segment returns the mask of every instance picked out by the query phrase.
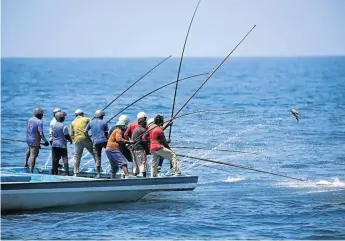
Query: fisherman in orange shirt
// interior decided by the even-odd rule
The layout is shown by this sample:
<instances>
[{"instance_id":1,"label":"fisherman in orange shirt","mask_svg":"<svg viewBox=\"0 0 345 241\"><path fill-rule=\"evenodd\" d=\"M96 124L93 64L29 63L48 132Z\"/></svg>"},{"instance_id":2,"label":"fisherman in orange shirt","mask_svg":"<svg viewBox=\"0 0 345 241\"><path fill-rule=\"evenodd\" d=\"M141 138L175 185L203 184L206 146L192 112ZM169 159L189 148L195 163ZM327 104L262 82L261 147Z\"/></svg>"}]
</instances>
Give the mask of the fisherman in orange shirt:
<instances>
[{"instance_id":1,"label":"fisherman in orange shirt","mask_svg":"<svg viewBox=\"0 0 345 241\"><path fill-rule=\"evenodd\" d=\"M126 130L126 125L124 121L118 121L115 126L116 128L111 134L108 140L105 152L109 160L111 167L112 172L111 175L111 179L115 179L117 171L118 171L120 167L124 172L126 177L130 176L127 165L127 160L120 151L119 148L119 143L126 143L133 144L133 141L125 140L127 139L122 138L122 132Z\"/></svg>"}]
</instances>

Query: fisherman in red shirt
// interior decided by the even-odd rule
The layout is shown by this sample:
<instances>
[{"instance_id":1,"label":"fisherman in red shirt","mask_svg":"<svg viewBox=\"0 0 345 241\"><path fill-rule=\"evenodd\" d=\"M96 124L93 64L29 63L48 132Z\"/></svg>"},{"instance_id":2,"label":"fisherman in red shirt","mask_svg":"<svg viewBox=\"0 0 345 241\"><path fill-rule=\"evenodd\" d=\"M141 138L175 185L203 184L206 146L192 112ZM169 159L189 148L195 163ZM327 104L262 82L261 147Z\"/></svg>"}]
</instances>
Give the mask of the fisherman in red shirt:
<instances>
[{"instance_id":1,"label":"fisherman in red shirt","mask_svg":"<svg viewBox=\"0 0 345 241\"><path fill-rule=\"evenodd\" d=\"M134 131L139 124L138 125L138 121L131 123L128 127L124 134L124 138L127 140L133 139L132 138L132 134L133 136ZM146 121L147 117L147 116L145 112L139 112L137 115L137 120L139 120L141 118L145 118Z\"/></svg>"},{"instance_id":2,"label":"fisherman in red shirt","mask_svg":"<svg viewBox=\"0 0 345 241\"><path fill-rule=\"evenodd\" d=\"M157 115L154 120L154 124L150 126L149 133L143 136L143 140L147 140L149 134L150 140L150 152L152 156L151 173L151 177L157 177L157 172L159 161L162 158L170 160L172 163L172 175L182 175L179 166L179 162L176 155L170 148L164 134L163 129L164 120L163 116Z\"/></svg>"}]
</instances>

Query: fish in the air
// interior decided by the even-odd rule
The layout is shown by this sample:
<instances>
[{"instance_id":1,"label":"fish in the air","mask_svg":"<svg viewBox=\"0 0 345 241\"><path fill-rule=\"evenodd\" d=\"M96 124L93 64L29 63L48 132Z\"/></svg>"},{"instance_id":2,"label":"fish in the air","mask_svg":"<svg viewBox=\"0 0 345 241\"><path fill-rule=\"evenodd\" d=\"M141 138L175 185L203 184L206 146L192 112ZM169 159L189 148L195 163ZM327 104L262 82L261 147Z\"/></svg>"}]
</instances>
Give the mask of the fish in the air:
<instances>
[{"instance_id":1,"label":"fish in the air","mask_svg":"<svg viewBox=\"0 0 345 241\"><path fill-rule=\"evenodd\" d=\"M294 109L293 108L290 110L292 114L293 114L297 121L298 123L299 121L299 117L298 112Z\"/></svg>"}]
</instances>

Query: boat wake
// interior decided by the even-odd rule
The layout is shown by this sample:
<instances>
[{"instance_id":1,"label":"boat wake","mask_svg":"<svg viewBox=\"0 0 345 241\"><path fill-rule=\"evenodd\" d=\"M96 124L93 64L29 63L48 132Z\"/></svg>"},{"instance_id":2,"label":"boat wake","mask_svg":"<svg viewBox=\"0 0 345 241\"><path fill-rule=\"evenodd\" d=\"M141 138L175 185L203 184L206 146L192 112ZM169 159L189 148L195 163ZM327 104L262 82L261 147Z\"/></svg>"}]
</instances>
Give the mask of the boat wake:
<instances>
[{"instance_id":1,"label":"boat wake","mask_svg":"<svg viewBox=\"0 0 345 241\"><path fill-rule=\"evenodd\" d=\"M287 182L278 184L278 186L290 187L295 188L313 188L326 190L331 189L338 188L342 189L345 188L345 182L342 181L337 177L331 179L331 181L327 180L322 180L324 179L317 181L313 181L309 180L305 182Z\"/></svg>"},{"instance_id":2,"label":"boat wake","mask_svg":"<svg viewBox=\"0 0 345 241\"><path fill-rule=\"evenodd\" d=\"M242 181L246 179L243 177L228 177L228 178L223 181L225 182L229 182L229 183Z\"/></svg>"}]
</instances>

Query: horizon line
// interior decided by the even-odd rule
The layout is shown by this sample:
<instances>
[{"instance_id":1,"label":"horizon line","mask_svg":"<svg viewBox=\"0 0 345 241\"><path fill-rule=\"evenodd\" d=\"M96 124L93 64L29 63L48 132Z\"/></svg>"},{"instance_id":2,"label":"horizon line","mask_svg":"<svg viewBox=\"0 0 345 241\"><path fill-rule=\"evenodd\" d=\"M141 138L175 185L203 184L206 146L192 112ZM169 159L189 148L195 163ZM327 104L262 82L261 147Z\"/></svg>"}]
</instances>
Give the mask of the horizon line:
<instances>
[{"instance_id":1,"label":"horizon line","mask_svg":"<svg viewBox=\"0 0 345 241\"><path fill-rule=\"evenodd\" d=\"M163 58L167 56L1 56L1 59L127 59L132 59L137 58L135 59L148 58ZM314 55L267 55L239 56L234 56L231 58L297 58L320 57L345 57L345 54L316 54ZM184 58L224 58L224 56L184 56ZM180 58L180 56L173 56L170 58Z\"/></svg>"}]
</instances>

